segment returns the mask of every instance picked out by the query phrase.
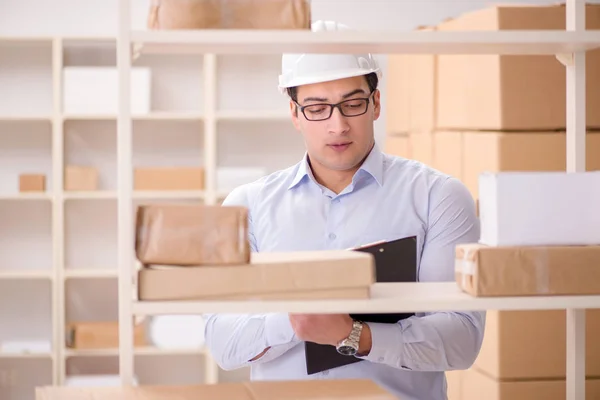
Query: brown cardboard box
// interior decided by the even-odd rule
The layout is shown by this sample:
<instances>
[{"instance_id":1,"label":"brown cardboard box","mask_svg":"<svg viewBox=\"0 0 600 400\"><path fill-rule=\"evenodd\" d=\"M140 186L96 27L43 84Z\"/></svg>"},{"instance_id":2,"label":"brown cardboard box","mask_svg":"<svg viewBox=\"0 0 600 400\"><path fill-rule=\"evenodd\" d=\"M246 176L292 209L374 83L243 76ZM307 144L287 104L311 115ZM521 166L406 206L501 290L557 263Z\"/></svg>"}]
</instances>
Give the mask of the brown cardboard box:
<instances>
[{"instance_id":1,"label":"brown cardboard box","mask_svg":"<svg viewBox=\"0 0 600 400\"><path fill-rule=\"evenodd\" d=\"M562 310L514 311L495 311L489 310L486 315L486 331L480 352L473 366L496 379L566 379L566 312ZM600 341L592 339L600 336L600 310L586 310L586 337L591 340L586 340L586 376L591 377L600 377Z\"/></svg>"},{"instance_id":2,"label":"brown cardboard box","mask_svg":"<svg viewBox=\"0 0 600 400\"><path fill-rule=\"evenodd\" d=\"M458 400L564 400L566 397L566 380L532 380L510 381L500 381L492 378L474 368L462 372L461 396ZM586 379L586 394L585 398L588 400L595 400L600 398L600 379Z\"/></svg>"},{"instance_id":3,"label":"brown cardboard box","mask_svg":"<svg viewBox=\"0 0 600 400\"><path fill-rule=\"evenodd\" d=\"M462 392L462 377L465 371L459 370L455 370L453 371L449 371L445 372L446 379L447 383L447 400L462 400L461 394Z\"/></svg>"},{"instance_id":4,"label":"brown cardboard box","mask_svg":"<svg viewBox=\"0 0 600 400\"><path fill-rule=\"evenodd\" d=\"M204 190L204 169L201 167L147 167L145 168L135 168L134 173L134 190L164 191L175 190Z\"/></svg>"},{"instance_id":5,"label":"brown cardboard box","mask_svg":"<svg viewBox=\"0 0 600 400\"><path fill-rule=\"evenodd\" d=\"M437 63L437 129L486 130L543 130L566 129L566 78L565 69L554 56L522 55L439 55ZM565 29L565 5L536 6L503 5L478 10L441 23L436 28L441 31L484 31ZM587 123L589 127L600 127L600 80L600 50L587 52ZM587 5L586 29L600 29L600 5Z\"/></svg>"},{"instance_id":6,"label":"brown cardboard box","mask_svg":"<svg viewBox=\"0 0 600 400\"><path fill-rule=\"evenodd\" d=\"M70 348L79 349L113 349L119 347L119 326L118 322L76 322L68 324L66 332L66 346ZM144 326L140 324L134 326L134 345L137 347L147 345L145 334Z\"/></svg>"},{"instance_id":7,"label":"brown cardboard box","mask_svg":"<svg viewBox=\"0 0 600 400\"><path fill-rule=\"evenodd\" d=\"M389 72L387 80L387 134L393 134L409 132L414 133L430 132L437 126L436 122L437 72L437 56L428 54L391 54L388 58L388 68ZM421 27L419 31L433 31L436 27Z\"/></svg>"},{"instance_id":8,"label":"brown cardboard box","mask_svg":"<svg viewBox=\"0 0 600 400\"><path fill-rule=\"evenodd\" d=\"M433 167L461 179L476 200L479 196L478 189L479 175L483 172L522 171L566 171L566 134L562 132L513 132L509 133L495 132L447 132L441 131L433 133L433 151ZM600 132L594 131L588 131L586 139L586 164L587 170L600 170ZM422 142L427 139L414 135Z\"/></svg>"},{"instance_id":9,"label":"brown cardboard box","mask_svg":"<svg viewBox=\"0 0 600 400\"><path fill-rule=\"evenodd\" d=\"M19 177L19 192L31 192L46 191L46 178L44 174L20 174Z\"/></svg>"},{"instance_id":10,"label":"brown cardboard box","mask_svg":"<svg viewBox=\"0 0 600 400\"><path fill-rule=\"evenodd\" d=\"M98 172L96 168L84 166L69 165L65 167L64 180L64 189L68 191L93 191L98 189Z\"/></svg>"},{"instance_id":11,"label":"brown cardboard box","mask_svg":"<svg viewBox=\"0 0 600 400\"><path fill-rule=\"evenodd\" d=\"M204 0L200 1L188 0L155 0L150 8L147 23L149 29L310 29L311 19L310 1L304 0Z\"/></svg>"},{"instance_id":12,"label":"brown cardboard box","mask_svg":"<svg viewBox=\"0 0 600 400\"><path fill-rule=\"evenodd\" d=\"M389 154L405 158L411 158L410 145L410 139L409 135L406 134L402 135L387 135L385 139L384 152Z\"/></svg>"},{"instance_id":13,"label":"brown cardboard box","mask_svg":"<svg viewBox=\"0 0 600 400\"><path fill-rule=\"evenodd\" d=\"M138 206L136 221L136 241L135 245L137 258L142 264L191 265L202 265L245 264L250 261L250 246L248 238L248 211L245 207L227 206L208 206L200 204L158 204Z\"/></svg>"},{"instance_id":14,"label":"brown cardboard box","mask_svg":"<svg viewBox=\"0 0 600 400\"><path fill-rule=\"evenodd\" d=\"M477 243L456 245L455 273L457 283L463 291L477 297L508 296L566 295L579 295L600 294L600 246L535 246L497 247L487 246Z\"/></svg>"},{"instance_id":15,"label":"brown cardboard box","mask_svg":"<svg viewBox=\"0 0 600 400\"><path fill-rule=\"evenodd\" d=\"M447 132L442 131L433 133L432 150L432 166L436 169L444 173L462 180L463 178L463 134L460 132Z\"/></svg>"},{"instance_id":16,"label":"brown cardboard box","mask_svg":"<svg viewBox=\"0 0 600 400\"><path fill-rule=\"evenodd\" d=\"M250 265L230 266L210 266L182 268L161 266L142 268L138 275L138 295L140 300L247 299L314 299L337 298L368 298L371 285L375 282L374 261L372 254L345 250L329 250L325 251L290 252L282 253L252 253Z\"/></svg>"},{"instance_id":17,"label":"brown cardboard box","mask_svg":"<svg viewBox=\"0 0 600 400\"><path fill-rule=\"evenodd\" d=\"M434 144L433 140L434 136L433 132L426 132L420 133L414 132L410 134L410 150L411 158L418 161L428 165L433 165L433 156L434 152L433 148Z\"/></svg>"},{"instance_id":18,"label":"brown cardboard box","mask_svg":"<svg viewBox=\"0 0 600 400\"><path fill-rule=\"evenodd\" d=\"M372 381L364 379L341 379L337 380L273 381L234 383L227 383L179 386L148 386L108 388L110 387L82 388L49 386L36 388L36 400L90 400L99 399L122 400L233 400L314 400L318 398L324 400L398 400L388 392Z\"/></svg>"}]
</instances>

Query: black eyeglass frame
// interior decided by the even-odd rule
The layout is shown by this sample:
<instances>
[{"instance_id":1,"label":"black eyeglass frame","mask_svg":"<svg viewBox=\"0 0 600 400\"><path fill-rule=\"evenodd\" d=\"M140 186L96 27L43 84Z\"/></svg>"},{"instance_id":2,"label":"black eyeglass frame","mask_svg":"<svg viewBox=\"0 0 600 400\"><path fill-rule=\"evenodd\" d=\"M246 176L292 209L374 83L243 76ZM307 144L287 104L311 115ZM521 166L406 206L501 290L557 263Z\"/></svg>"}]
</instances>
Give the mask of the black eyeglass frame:
<instances>
[{"instance_id":1,"label":"black eyeglass frame","mask_svg":"<svg viewBox=\"0 0 600 400\"><path fill-rule=\"evenodd\" d=\"M374 89L367 97L361 98L353 98L345 100L335 104L325 103L315 103L307 105L300 105L296 100L294 102L302 113L307 121L313 122L317 122L326 120L330 119L333 114L334 109L337 108L344 117L355 117L363 115L368 111L372 96L375 91ZM341 106L345 103L358 100L367 101L367 104L364 111L359 114L349 115L344 114ZM329 107L330 111L329 115L327 117L318 119L311 119L307 116L305 112L305 108L316 106L325 106Z\"/></svg>"}]
</instances>

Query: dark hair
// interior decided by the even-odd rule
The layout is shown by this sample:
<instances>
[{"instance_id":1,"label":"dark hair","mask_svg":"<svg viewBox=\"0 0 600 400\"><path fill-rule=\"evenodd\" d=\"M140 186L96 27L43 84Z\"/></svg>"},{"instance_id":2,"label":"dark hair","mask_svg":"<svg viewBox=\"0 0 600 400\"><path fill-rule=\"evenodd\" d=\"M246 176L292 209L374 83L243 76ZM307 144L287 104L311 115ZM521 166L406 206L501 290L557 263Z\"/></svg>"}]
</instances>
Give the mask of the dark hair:
<instances>
[{"instance_id":1,"label":"dark hair","mask_svg":"<svg viewBox=\"0 0 600 400\"><path fill-rule=\"evenodd\" d=\"M364 77L369 87L369 91L372 92L376 89L377 89L379 81L377 74L373 72L366 75L364 75ZM287 88L287 93L292 100L296 102L298 101L297 96L297 87L290 87L292 88Z\"/></svg>"}]
</instances>

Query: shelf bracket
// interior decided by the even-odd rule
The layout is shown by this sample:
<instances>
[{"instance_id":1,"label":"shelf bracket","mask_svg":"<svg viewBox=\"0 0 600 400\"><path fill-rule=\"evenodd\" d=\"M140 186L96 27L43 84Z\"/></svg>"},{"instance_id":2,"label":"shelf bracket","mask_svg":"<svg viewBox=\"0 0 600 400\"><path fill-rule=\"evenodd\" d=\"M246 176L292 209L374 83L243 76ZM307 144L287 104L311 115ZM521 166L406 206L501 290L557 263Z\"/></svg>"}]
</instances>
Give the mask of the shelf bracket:
<instances>
[{"instance_id":1,"label":"shelf bracket","mask_svg":"<svg viewBox=\"0 0 600 400\"><path fill-rule=\"evenodd\" d=\"M574 54L572 53L563 53L559 54L554 55L558 61L563 65L566 67L573 66L574 64Z\"/></svg>"}]
</instances>

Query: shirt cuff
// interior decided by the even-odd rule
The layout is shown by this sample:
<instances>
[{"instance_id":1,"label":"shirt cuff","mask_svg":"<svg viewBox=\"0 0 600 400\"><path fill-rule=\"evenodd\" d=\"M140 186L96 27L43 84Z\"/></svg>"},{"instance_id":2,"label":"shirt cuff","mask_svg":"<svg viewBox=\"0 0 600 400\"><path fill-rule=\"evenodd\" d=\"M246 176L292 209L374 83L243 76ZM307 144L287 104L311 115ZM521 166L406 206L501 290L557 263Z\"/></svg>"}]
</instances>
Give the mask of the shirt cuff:
<instances>
[{"instance_id":1,"label":"shirt cuff","mask_svg":"<svg viewBox=\"0 0 600 400\"><path fill-rule=\"evenodd\" d=\"M268 347L280 345L292 342L297 340L287 313L276 313L267 315L265 319L265 327L266 343Z\"/></svg>"},{"instance_id":2,"label":"shirt cuff","mask_svg":"<svg viewBox=\"0 0 600 400\"><path fill-rule=\"evenodd\" d=\"M368 355L359 357L359 358L373 362L378 363L401 366L402 353L403 349L403 341L401 328L398 324L372 323L368 323L371 332L372 342L371 349Z\"/></svg>"}]
</instances>

